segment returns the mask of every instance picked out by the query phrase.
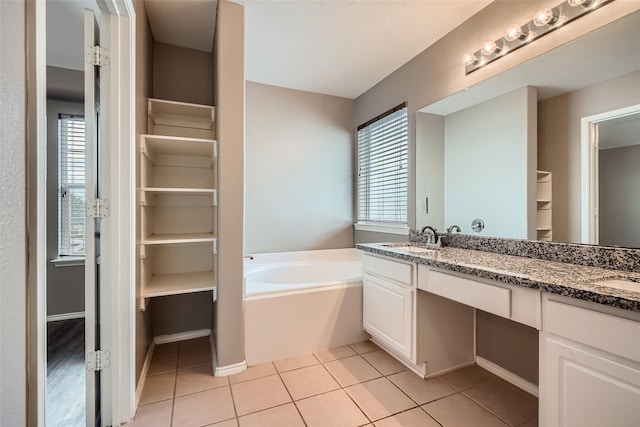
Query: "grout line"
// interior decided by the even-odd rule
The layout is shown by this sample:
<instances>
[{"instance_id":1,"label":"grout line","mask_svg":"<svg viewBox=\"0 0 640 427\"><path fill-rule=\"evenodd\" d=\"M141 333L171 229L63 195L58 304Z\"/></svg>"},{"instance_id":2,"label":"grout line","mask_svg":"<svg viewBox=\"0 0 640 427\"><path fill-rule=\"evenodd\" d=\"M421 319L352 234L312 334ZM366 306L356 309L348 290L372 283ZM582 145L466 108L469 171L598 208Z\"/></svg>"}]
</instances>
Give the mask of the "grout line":
<instances>
[{"instance_id":1,"label":"grout line","mask_svg":"<svg viewBox=\"0 0 640 427\"><path fill-rule=\"evenodd\" d=\"M294 399L285 382L282 377L280 372L278 372L278 376L289 396L291 400L291 403L293 403L294 407L299 415L305 427L309 427ZM311 366L315 366L317 365L313 365ZM278 371L277 369L276 367L276 371ZM275 363L274 366L275 368Z\"/></svg>"}]
</instances>

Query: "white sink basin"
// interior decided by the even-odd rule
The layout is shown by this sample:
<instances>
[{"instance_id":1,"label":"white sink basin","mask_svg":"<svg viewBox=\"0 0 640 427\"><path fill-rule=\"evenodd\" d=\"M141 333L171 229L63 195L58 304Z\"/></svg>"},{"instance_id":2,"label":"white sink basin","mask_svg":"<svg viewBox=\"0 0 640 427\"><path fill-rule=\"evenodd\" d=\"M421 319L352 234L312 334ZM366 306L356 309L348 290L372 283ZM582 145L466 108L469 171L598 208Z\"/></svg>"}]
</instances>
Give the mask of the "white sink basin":
<instances>
[{"instance_id":1,"label":"white sink basin","mask_svg":"<svg viewBox=\"0 0 640 427\"><path fill-rule=\"evenodd\" d=\"M420 254L421 253L432 253L437 249L432 249L419 247L415 246L393 246L390 248L394 249L406 251L408 252Z\"/></svg>"},{"instance_id":2,"label":"white sink basin","mask_svg":"<svg viewBox=\"0 0 640 427\"><path fill-rule=\"evenodd\" d=\"M628 280L614 279L606 280L594 283L597 285L605 286L616 289L636 292L640 292L640 283Z\"/></svg>"}]
</instances>

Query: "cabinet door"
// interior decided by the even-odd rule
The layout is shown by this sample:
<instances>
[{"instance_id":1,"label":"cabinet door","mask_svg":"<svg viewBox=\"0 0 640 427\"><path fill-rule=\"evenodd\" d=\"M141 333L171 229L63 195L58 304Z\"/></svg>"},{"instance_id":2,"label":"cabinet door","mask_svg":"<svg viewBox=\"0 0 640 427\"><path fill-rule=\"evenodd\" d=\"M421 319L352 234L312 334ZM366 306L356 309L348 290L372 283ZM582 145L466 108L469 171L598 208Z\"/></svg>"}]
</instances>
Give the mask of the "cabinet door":
<instances>
[{"instance_id":1,"label":"cabinet door","mask_svg":"<svg viewBox=\"0 0 640 427\"><path fill-rule=\"evenodd\" d=\"M366 331L379 340L408 358L413 360L413 302L415 291L414 289L391 283L382 279L365 274L364 285L363 327Z\"/></svg>"},{"instance_id":2,"label":"cabinet door","mask_svg":"<svg viewBox=\"0 0 640 427\"><path fill-rule=\"evenodd\" d=\"M540 378L540 425L551 427L556 426L596 427L609 426L623 427L628 426L640 426L640 365L581 345L545 334L542 345L544 358Z\"/></svg>"}]
</instances>

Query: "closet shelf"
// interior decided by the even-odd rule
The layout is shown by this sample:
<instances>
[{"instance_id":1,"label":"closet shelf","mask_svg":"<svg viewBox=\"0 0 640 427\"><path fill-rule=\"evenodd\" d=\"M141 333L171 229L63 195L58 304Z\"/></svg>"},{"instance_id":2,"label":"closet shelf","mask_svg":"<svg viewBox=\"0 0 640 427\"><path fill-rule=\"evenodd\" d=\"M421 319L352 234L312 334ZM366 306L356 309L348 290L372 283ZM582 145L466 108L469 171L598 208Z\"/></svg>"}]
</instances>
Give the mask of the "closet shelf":
<instances>
[{"instance_id":1,"label":"closet shelf","mask_svg":"<svg viewBox=\"0 0 640 427\"><path fill-rule=\"evenodd\" d=\"M156 234L142 239L141 243L144 245L175 244L186 243L213 242L217 241L214 233L189 233L187 234Z\"/></svg>"},{"instance_id":2,"label":"closet shelf","mask_svg":"<svg viewBox=\"0 0 640 427\"><path fill-rule=\"evenodd\" d=\"M141 309L144 310L147 305L147 298L172 295L209 291L213 291L213 297L215 301L217 288L215 281L215 275L211 270L204 272L179 273L153 276L146 284L141 295Z\"/></svg>"},{"instance_id":3,"label":"closet shelf","mask_svg":"<svg viewBox=\"0 0 640 427\"><path fill-rule=\"evenodd\" d=\"M214 107L210 106L155 99L149 99L148 118L151 125L156 125L197 129L212 130L215 118L215 111Z\"/></svg>"},{"instance_id":4,"label":"closet shelf","mask_svg":"<svg viewBox=\"0 0 640 427\"><path fill-rule=\"evenodd\" d=\"M206 198L206 203L211 206L217 206L217 189L187 188L170 188L148 187L140 188L140 206L154 206L154 196L190 196L193 200L193 197L202 198ZM184 202L183 201L182 206L195 206L195 205Z\"/></svg>"},{"instance_id":5,"label":"closet shelf","mask_svg":"<svg viewBox=\"0 0 640 427\"><path fill-rule=\"evenodd\" d=\"M142 153L148 157L153 161L159 156L182 156L205 157L215 157L217 154L217 141L213 139L194 138L175 136L151 135L141 135L142 141L141 147Z\"/></svg>"}]
</instances>

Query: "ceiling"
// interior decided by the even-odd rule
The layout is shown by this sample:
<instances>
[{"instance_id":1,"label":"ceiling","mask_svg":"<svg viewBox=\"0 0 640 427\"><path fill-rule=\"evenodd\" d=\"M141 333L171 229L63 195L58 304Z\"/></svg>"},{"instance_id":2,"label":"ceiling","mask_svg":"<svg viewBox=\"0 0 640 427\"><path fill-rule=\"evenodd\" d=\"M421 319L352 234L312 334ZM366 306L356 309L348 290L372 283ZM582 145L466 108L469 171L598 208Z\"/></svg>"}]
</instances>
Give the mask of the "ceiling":
<instances>
[{"instance_id":1,"label":"ceiling","mask_svg":"<svg viewBox=\"0 0 640 427\"><path fill-rule=\"evenodd\" d=\"M623 147L640 144L640 113L633 114L605 121L598 124L598 143L599 149L606 149Z\"/></svg>"},{"instance_id":2,"label":"ceiling","mask_svg":"<svg viewBox=\"0 0 640 427\"><path fill-rule=\"evenodd\" d=\"M356 98L484 7L491 0L238 0L245 8L246 79L250 81L349 98ZM215 0L145 0L154 39L162 42L210 52L213 44L213 27L209 24L215 21Z\"/></svg>"}]
</instances>

